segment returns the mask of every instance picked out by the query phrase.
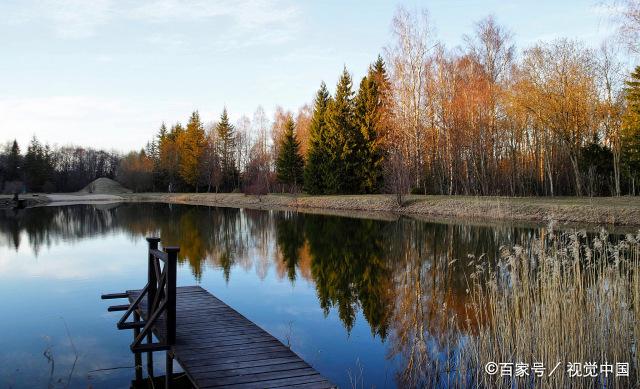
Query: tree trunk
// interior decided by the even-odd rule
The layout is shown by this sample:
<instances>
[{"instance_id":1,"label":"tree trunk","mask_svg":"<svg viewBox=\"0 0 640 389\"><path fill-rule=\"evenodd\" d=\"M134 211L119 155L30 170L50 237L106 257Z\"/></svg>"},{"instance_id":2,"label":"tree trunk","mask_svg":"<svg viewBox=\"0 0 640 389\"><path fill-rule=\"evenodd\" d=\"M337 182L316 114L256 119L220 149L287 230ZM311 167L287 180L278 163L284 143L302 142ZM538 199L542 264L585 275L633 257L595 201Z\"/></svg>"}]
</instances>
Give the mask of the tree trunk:
<instances>
[{"instance_id":1,"label":"tree trunk","mask_svg":"<svg viewBox=\"0 0 640 389\"><path fill-rule=\"evenodd\" d=\"M619 152L614 150L613 155L614 180L615 182L615 196L618 197L621 195L620 182L620 154Z\"/></svg>"},{"instance_id":2,"label":"tree trunk","mask_svg":"<svg viewBox=\"0 0 640 389\"><path fill-rule=\"evenodd\" d=\"M582 180L581 180L577 157L574 152L570 157L571 163L574 171L576 186L576 195L578 196L582 196Z\"/></svg>"}]
</instances>

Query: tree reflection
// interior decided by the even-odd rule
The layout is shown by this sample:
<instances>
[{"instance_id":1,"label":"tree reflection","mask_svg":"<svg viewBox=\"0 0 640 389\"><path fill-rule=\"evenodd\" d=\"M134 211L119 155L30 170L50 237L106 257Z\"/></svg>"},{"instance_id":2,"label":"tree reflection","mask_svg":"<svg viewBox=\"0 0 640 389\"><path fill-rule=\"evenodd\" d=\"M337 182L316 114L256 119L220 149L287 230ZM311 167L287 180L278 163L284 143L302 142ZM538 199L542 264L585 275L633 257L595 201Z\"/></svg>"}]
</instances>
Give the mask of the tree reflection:
<instances>
[{"instance_id":1,"label":"tree reflection","mask_svg":"<svg viewBox=\"0 0 640 389\"><path fill-rule=\"evenodd\" d=\"M295 212L285 211L276 215L276 231L277 244L282 262L285 266L288 279L293 282L296 278L297 269L302 248L305 244L304 225L304 218Z\"/></svg>"},{"instance_id":2,"label":"tree reflection","mask_svg":"<svg viewBox=\"0 0 640 389\"><path fill-rule=\"evenodd\" d=\"M330 216L305 215L305 236L308 241L311 258L311 269L321 307L327 315L331 307L337 308L338 314L348 331L353 327L358 309L362 308L363 314L370 325L373 334L385 338L387 333L392 272L385 258L384 237L386 222L363 219L355 219Z\"/></svg>"}]
</instances>

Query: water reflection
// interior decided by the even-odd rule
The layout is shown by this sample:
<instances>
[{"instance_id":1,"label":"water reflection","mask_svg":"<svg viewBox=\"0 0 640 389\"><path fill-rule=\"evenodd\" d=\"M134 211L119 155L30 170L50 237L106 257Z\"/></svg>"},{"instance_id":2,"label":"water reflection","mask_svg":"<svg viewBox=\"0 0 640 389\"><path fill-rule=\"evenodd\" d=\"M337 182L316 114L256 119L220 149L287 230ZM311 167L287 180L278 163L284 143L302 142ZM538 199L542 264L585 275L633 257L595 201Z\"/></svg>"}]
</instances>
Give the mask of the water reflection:
<instances>
[{"instance_id":1,"label":"water reflection","mask_svg":"<svg viewBox=\"0 0 640 389\"><path fill-rule=\"evenodd\" d=\"M394 373L398 386L420 386L426 384L427 365L448 360L447 355L455 352L458 340L449 338L447 329L468 320L465 310L467 284L466 275L473 270L473 258L489 252L489 261L500 245L527 242L542 230L505 225L488 226L430 223L405 218L389 221L305 214L288 211L266 211L160 204L123 204L114 206L96 206L84 205L0 211L0 246L16 249L27 244L36 256L45 248L61 241L72 243L86 238L118 233L139 241L142 236L158 235L166 245L181 245L179 261L187 265L197 281L208 271L222 271L226 282L233 282L235 268L253 272L263 280L271 270L280 279L294 284L302 279L313 284L319 305L326 315L335 309L347 333L352 331L360 312L370 328L371 336L386 342L388 360L399 360L401 368Z\"/></svg>"}]
</instances>

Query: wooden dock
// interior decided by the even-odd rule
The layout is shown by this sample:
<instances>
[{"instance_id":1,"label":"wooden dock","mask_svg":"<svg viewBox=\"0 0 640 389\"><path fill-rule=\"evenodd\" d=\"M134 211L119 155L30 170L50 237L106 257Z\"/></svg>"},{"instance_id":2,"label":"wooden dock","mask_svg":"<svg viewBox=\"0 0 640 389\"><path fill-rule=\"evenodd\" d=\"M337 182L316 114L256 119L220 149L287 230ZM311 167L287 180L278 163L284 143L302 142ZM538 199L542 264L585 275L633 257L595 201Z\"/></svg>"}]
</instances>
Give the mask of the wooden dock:
<instances>
[{"instance_id":1,"label":"wooden dock","mask_svg":"<svg viewBox=\"0 0 640 389\"><path fill-rule=\"evenodd\" d=\"M149 376L153 377L152 352L166 350L167 356L165 387L171 387L173 380L173 362L175 358L195 388L335 388L332 384L289 348L267 332L199 286L175 287L175 264L178 248L165 248L165 252L157 249L158 238L149 238L149 282L142 290L132 290L122 293L103 295L103 299L128 298L129 304L109 307L109 311L127 311L118 323L118 329L134 329L134 341L130 346L135 356L136 380L142 380L142 364L141 353L147 352L147 368ZM166 262L163 269L160 264L160 260ZM133 314L134 321L126 321ZM158 340L154 344L153 335Z\"/></svg>"},{"instance_id":2,"label":"wooden dock","mask_svg":"<svg viewBox=\"0 0 640 389\"><path fill-rule=\"evenodd\" d=\"M176 310L176 341L173 347L174 356L189 377L191 382L198 388L278 388L285 387L330 388L335 387L287 347L274 337L199 286L177 287ZM163 342L166 332L166 327L163 320L159 320L154 328L154 334ZM133 303L141 291L128 291L129 299ZM146 299L141 302L142 318L146 320Z\"/></svg>"}]
</instances>

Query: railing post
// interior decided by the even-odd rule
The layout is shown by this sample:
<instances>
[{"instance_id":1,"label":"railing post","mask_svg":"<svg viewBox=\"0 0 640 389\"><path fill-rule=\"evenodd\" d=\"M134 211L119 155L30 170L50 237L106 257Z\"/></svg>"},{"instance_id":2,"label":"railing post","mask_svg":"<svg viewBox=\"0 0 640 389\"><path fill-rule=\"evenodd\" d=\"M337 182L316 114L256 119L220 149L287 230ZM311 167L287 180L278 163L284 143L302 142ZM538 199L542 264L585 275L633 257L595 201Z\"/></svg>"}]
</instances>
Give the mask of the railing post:
<instances>
[{"instance_id":1,"label":"railing post","mask_svg":"<svg viewBox=\"0 0 640 389\"><path fill-rule=\"evenodd\" d=\"M155 266L155 257L151 254L151 250L158 249L158 245L160 241L160 238L154 237L148 237L146 239L148 243L148 280L149 288L147 294L147 317L149 318L153 312L152 309L152 304L155 299L157 291L157 280Z\"/></svg>"},{"instance_id":2,"label":"railing post","mask_svg":"<svg viewBox=\"0 0 640 389\"><path fill-rule=\"evenodd\" d=\"M164 251L168 254L168 259L166 264L167 268L166 297L166 322L167 336L166 340L167 344L172 345L175 343L176 329L176 284L177 258L179 250L179 247L165 247Z\"/></svg>"},{"instance_id":3,"label":"railing post","mask_svg":"<svg viewBox=\"0 0 640 389\"><path fill-rule=\"evenodd\" d=\"M148 247L148 281L147 304L147 320L149 320L153 314L152 305L157 293L157 280L155 266L156 259L151 253L151 249L158 249L158 245L160 241L160 238L154 237L147 237ZM150 377L153 377L153 354L151 351L147 353L147 372ZM147 341L150 345L153 341L153 336L150 332L147 337Z\"/></svg>"},{"instance_id":4,"label":"railing post","mask_svg":"<svg viewBox=\"0 0 640 389\"><path fill-rule=\"evenodd\" d=\"M142 383L142 364L141 353L135 351L134 355L135 373L135 380L137 384ZM133 328L134 340L136 339L140 332L140 327ZM133 311L134 321L140 321L140 316L137 310Z\"/></svg>"},{"instance_id":5,"label":"railing post","mask_svg":"<svg viewBox=\"0 0 640 389\"><path fill-rule=\"evenodd\" d=\"M167 266L166 295L166 343L169 345L174 345L176 336L176 303L177 261L177 256L179 251L179 247L165 247L164 251L168 254L166 266ZM165 388L168 389L172 387L173 373L173 350L171 349L166 351L165 384Z\"/></svg>"}]
</instances>

